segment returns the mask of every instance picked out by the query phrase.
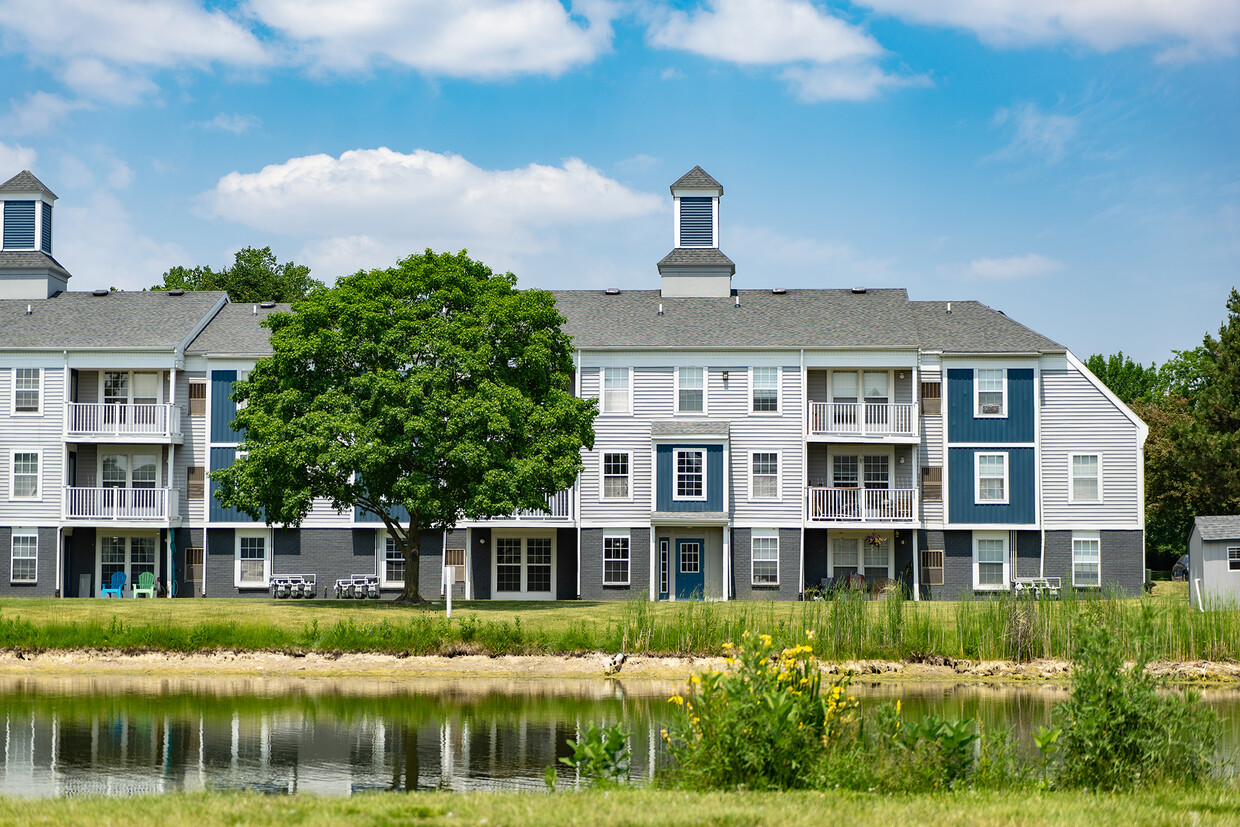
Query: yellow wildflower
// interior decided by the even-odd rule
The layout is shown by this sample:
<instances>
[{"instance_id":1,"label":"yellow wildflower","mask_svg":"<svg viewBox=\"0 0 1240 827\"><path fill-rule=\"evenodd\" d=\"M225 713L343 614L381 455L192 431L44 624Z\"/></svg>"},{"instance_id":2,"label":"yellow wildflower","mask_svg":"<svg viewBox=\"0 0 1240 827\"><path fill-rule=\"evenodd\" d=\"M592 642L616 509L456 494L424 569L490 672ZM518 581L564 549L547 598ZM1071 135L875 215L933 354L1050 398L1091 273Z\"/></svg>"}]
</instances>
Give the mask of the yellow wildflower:
<instances>
[{"instance_id":1,"label":"yellow wildflower","mask_svg":"<svg viewBox=\"0 0 1240 827\"><path fill-rule=\"evenodd\" d=\"M668 699L668 703L673 703L681 707L684 703L684 698L678 695L674 695Z\"/></svg>"},{"instance_id":2,"label":"yellow wildflower","mask_svg":"<svg viewBox=\"0 0 1240 827\"><path fill-rule=\"evenodd\" d=\"M812 640L814 639L814 632L813 630L809 630L806 634L807 639Z\"/></svg>"},{"instance_id":3,"label":"yellow wildflower","mask_svg":"<svg viewBox=\"0 0 1240 827\"><path fill-rule=\"evenodd\" d=\"M701 683L701 679L699 675L695 674L690 677L689 682L694 685L698 685Z\"/></svg>"}]
</instances>

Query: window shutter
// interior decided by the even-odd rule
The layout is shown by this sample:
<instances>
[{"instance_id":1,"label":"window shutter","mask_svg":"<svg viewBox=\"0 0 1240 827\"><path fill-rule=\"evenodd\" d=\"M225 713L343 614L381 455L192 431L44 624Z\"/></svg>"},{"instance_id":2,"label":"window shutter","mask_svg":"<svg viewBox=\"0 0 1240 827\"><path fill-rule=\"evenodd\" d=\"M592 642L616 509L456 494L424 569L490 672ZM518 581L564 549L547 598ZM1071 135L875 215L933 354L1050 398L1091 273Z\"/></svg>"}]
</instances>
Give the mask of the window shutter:
<instances>
[{"instance_id":1,"label":"window shutter","mask_svg":"<svg viewBox=\"0 0 1240 827\"><path fill-rule=\"evenodd\" d=\"M42 201L42 212L41 245L42 251L48 255L52 255L52 206Z\"/></svg>"},{"instance_id":2,"label":"window shutter","mask_svg":"<svg viewBox=\"0 0 1240 827\"><path fill-rule=\"evenodd\" d=\"M680 247L714 247L712 197L680 197Z\"/></svg>"},{"instance_id":3,"label":"window shutter","mask_svg":"<svg viewBox=\"0 0 1240 827\"><path fill-rule=\"evenodd\" d=\"M941 384L937 381L921 383L922 414L926 416L941 416Z\"/></svg>"},{"instance_id":4,"label":"window shutter","mask_svg":"<svg viewBox=\"0 0 1240 827\"><path fill-rule=\"evenodd\" d=\"M187 470L187 499L191 501L199 501L204 499L205 487L205 478L204 467L200 466L190 466Z\"/></svg>"},{"instance_id":5,"label":"window shutter","mask_svg":"<svg viewBox=\"0 0 1240 827\"><path fill-rule=\"evenodd\" d=\"M940 586L944 584L943 576L944 550L935 550L927 549L921 551L921 584L931 586Z\"/></svg>"},{"instance_id":6,"label":"window shutter","mask_svg":"<svg viewBox=\"0 0 1240 827\"><path fill-rule=\"evenodd\" d=\"M923 501L929 502L933 501L938 502L942 502L942 467L922 467L922 495Z\"/></svg>"}]
</instances>

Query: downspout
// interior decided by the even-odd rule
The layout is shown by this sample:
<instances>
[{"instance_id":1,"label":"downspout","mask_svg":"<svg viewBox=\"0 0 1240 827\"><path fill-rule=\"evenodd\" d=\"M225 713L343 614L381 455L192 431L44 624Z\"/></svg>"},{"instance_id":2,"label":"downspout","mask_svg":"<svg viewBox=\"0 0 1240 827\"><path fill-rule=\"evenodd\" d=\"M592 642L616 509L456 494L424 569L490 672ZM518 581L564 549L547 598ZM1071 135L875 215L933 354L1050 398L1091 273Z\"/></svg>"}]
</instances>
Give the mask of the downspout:
<instances>
[{"instance_id":1,"label":"downspout","mask_svg":"<svg viewBox=\"0 0 1240 827\"><path fill-rule=\"evenodd\" d=\"M804 574L805 568L805 537L807 518L808 476L807 438L808 430L808 387L804 348L799 350L801 391L801 435L800 439L802 454L802 475L799 486L800 509L802 513L799 535L799 590L803 600L806 586Z\"/></svg>"},{"instance_id":2,"label":"downspout","mask_svg":"<svg viewBox=\"0 0 1240 827\"><path fill-rule=\"evenodd\" d=\"M166 544L166 566L165 571L166 593L169 600L173 597L174 585L173 581L174 567L172 549L174 545L173 533L175 529L171 523L171 512L172 498L180 493L174 489L175 449L175 443L170 441L168 451L168 490L170 519L168 531L169 535ZM176 403L176 392L177 370L174 366L170 371L170 383L168 417L167 424L171 435L172 414L171 409Z\"/></svg>"},{"instance_id":3,"label":"downspout","mask_svg":"<svg viewBox=\"0 0 1240 827\"><path fill-rule=\"evenodd\" d=\"M582 595L581 582L582 559L581 522L581 506L580 485L574 485L573 497L575 504L574 520L576 531L576 597L579 601ZM574 397L581 399L581 350L577 349L574 355Z\"/></svg>"},{"instance_id":4,"label":"downspout","mask_svg":"<svg viewBox=\"0 0 1240 827\"><path fill-rule=\"evenodd\" d=\"M63 579L63 526L58 526L57 531L56 568L56 581L55 594L65 598L67 589ZM71 386L71 371L68 364L68 353L66 348L62 353L64 364L62 372L62 408L65 417L64 430L68 431L69 397ZM68 463L68 451L67 442L62 439L62 484L60 488L62 521L66 511L65 500L67 496L68 481L67 477Z\"/></svg>"}]
</instances>

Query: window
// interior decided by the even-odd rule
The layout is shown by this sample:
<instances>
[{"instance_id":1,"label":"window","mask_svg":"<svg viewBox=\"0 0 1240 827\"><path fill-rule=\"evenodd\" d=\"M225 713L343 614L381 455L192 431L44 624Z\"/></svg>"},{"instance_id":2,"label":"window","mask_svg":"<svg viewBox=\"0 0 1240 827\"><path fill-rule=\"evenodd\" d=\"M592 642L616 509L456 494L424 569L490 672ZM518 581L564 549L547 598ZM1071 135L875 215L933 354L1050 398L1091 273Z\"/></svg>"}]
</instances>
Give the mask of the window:
<instances>
[{"instance_id":1,"label":"window","mask_svg":"<svg viewBox=\"0 0 1240 827\"><path fill-rule=\"evenodd\" d=\"M674 500L705 500L705 452L701 450L676 450L674 455L676 470Z\"/></svg>"},{"instance_id":2,"label":"window","mask_svg":"<svg viewBox=\"0 0 1240 827\"><path fill-rule=\"evenodd\" d=\"M233 392L235 393L239 384L248 381L249 371L238 370L236 381L233 386ZM248 405L248 399L244 400L235 400L236 411L239 412L245 409Z\"/></svg>"},{"instance_id":3,"label":"window","mask_svg":"<svg viewBox=\"0 0 1240 827\"><path fill-rule=\"evenodd\" d=\"M17 500L40 500L40 452L33 452L12 452L12 459L11 494L10 499Z\"/></svg>"},{"instance_id":4,"label":"window","mask_svg":"<svg viewBox=\"0 0 1240 827\"><path fill-rule=\"evenodd\" d=\"M942 467L927 466L922 468L922 500L928 502L942 502Z\"/></svg>"},{"instance_id":5,"label":"window","mask_svg":"<svg viewBox=\"0 0 1240 827\"><path fill-rule=\"evenodd\" d=\"M551 580L552 564L552 543L550 538L528 538L526 542L527 546L527 585L526 590L532 592L550 592L552 588Z\"/></svg>"},{"instance_id":6,"label":"window","mask_svg":"<svg viewBox=\"0 0 1240 827\"><path fill-rule=\"evenodd\" d=\"M37 572L38 538L37 529L31 528L14 528L12 532L11 565L11 583L37 583Z\"/></svg>"},{"instance_id":7,"label":"window","mask_svg":"<svg viewBox=\"0 0 1240 827\"><path fill-rule=\"evenodd\" d=\"M779 367L754 367L752 371L752 412L765 413L779 412Z\"/></svg>"},{"instance_id":8,"label":"window","mask_svg":"<svg viewBox=\"0 0 1240 827\"><path fill-rule=\"evenodd\" d=\"M495 538L495 561L494 574L497 593L503 592L507 598L535 597L540 599L553 596L555 575L554 560L554 541L552 537L522 537L503 536Z\"/></svg>"},{"instance_id":9,"label":"window","mask_svg":"<svg viewBox=\"0 0 1240 827\"><path fill-rule=\"evenodd\" d=\"M629 413L629 368L603 368L603 386L602 413Z\"/></svg>"},{"instance_id":10,"label":"window","mask_svg":"<svg viewBox=\"0 0 1240 827\"><path fill-rule=\"evenodd\" d=\"M977 453L975 457L976 467L976 494L975 503L980 504L1006 504L1008 500L1007 453L991 454Z\"/></svg>"},{"instance_id":11,"label":"window","mask_svg":"<svg viewBox=\"0 0 1240 827\"><path fill-rule=\"evenodd\" d=\"M521 592L522 543L520 538L497 538L496 543L497 577L495 590L505 592Z\"/></svg>"},{"instance_id":12,"label":"window","mask_svg":"<svg viewBox=\"0 0 1240 827\"><path fill-rule=\"evenodd\" d=\"M944 568L944 550L925 549L921 551L921 583L928 586L944 586L943 572Z\"/></svg>"},{"instance_id":13,"label":"window","mask_svg":"<svg viewBox=\"0 0 1240 827\"><path fill-rule=\"evenodd\" d=\"M779 585L779 545L778 534L774 532L762 532L754 531L751 538L752 560L752 585L758 586Z\"/></svg>"},{"instance_id":14,"label":"window","mask_svg":"<svg viewBox=\"0 0 1240 827\"><path fill-rule=\"evenodd\" d=\"M1006 590L1008 580L1008 536L1006 532L974 532L973 538L974 554L974 589L979 590Z\"/></svg>"},{"instance_id":15,"label":"window","mask_svg":"<svg viewBox=\"0 0 1240 827\"><path fill-rule=\"evenodd\" d=\"M855 404L858 400L858 383L857 374L853 372L833 372L832 377L832 401L837 404Z\"/></svg>"},{"instance_id":16,"label":"window","mask_svg":"<svg viewBox=\"0 0 1240 827\"><path fill-rule=\"evenodd\" d=\"M1088 502L1095 503L1101 501L1101 459L1099 455L1070 455L1069 459L1071 480L1069 494L1071 502Z\"/></svg>"},{"instance_id":17,"label":"window","mask_svg":"<svg viewBox=\"0 0 1240 827\"><path fill-rule=\"evenodd\" d=\"M207 384L205 380L191 380L188 385L189 407L189 415L192 417L200 417L205 416L206 412Z\"/></svg>"},{"instance_id":18,"label":"window","mask_svg":"<svg viewBox=\"0 0 1240 827\"><path fill-rule=\"evenodd\" d=\"M864 488L871 490L886 490L889 486L889 468L890 458L885 455L864 456Z\"/></svg>"},{"instance_id":19,"label":"window","mask_svg":"<svg viewBox=\"0 0 1240 827\"><path fill-rule=\"evenodd\" d=\"M857 488L859 483L858 468L858 457L850 455L840 456L833 456L833 470L832 483L834 487Z\"/></svg>"},{"instance_id":20,"label":"window","mask_svg":"<svg viewBox=\"0 0 1240 827\"><path fill-rule=\"evenodd\" d=\"M157 539L152 536L130 537L130 581L136 584L140 575L144 572L155 573Z\"/></svg>"},{"instance_id":21,"label":"window","mask_svg":"<svg viewBox=\"0 0 1240 827\"><path fill-rule=\"evenodd\" d=\"M705 384L704 369L699 367L681 367L676 369L677 398L676 409L678 413L703 413L705 409Z\"/></svg>"},{"instance_id":22,"label":"window","mask_svg":"<svg viewBox=\"0 0 1240 827\"><path fill-rule=\"evenodd\" d=\"M14 389L13 410L14 414L41 414L41 389L42 369L36 368L14 368Z\"/></svg>"},{"instance_id":23,"label":"window","mask_svg":"<svg viewBox=\"0 0 1240 827\"><path fill-rule=\"evenodd\" d=\"M187 468L187 499L190 501L203 501L205 492L205 469L201 466L191 466Z\"/></svg>"},{"instance_id":24,"label":"window","mask_svg":"<svg viewBox=\"0 0 1240 827\"><path fill-rule=\"evenodd\" d=\"M631 498L631 480L630 476L631 460L628 451L618 453L603 453L601 458L602 466L602 485L601 498L627 500Z\"/></svg>"},{"instance_id":25,"label":"window","mask_svg":"<svg viewBox=\"0 0 1240 827\"><path fill-rule=\"evenodd\" d=\"M838 575L848 575L858 573L860 560L859 555L860 541L858 537L836 537L833 541L833 574Z\"/></svg>"},{"instance_id":26,"label":"window","mask_svg":"<svg viewBox=\"0 0 1240 827\"><path fill-rule=\"evenodd\" d=\"M887 537L883 544L876 546L869 543L864 543L863 555L864 569L864 574L867 580L891 577L891 537Z\"/></svg>"},{"instance_id":27,"label":"window","mask_svg":"<svg viewBox=\"0 0 1240 827\"><path fill-rule=\"evenodd\" d=\"M405 578L405 559L394 538L384 533L383 538L382 580L384 585L403 587ZM445 557L445 566L448 564Z\"/></svg>"},{"instance_id":28,"label":"window","mask_svg":"<svg viewBox=\"0 0 1240 827\"><path fill-rule=\"evenodd\" d=\"M975 415L981 417L1002 417L1006 415L1006 392L1005 371L1001 369L980 369L975 371L976 398Z\"/></svg>"},{"instance_id":29,"label":"window","mask_svg":"<svg viewBox=\"0 0 1240 827\"><path fill-rule=\"evenodd\" d=\"M235 585L240 588L251 587L266 588L269 584L269 545L266 533L248 533L238 532L236 538Z\"/></svg>"},{"instance_id":30,"label":"window","mask_svg":"<svg viewBox=\"0 0 1240 827\"><path fill-rule=\"evenodd\" d=\"M1240 571L1240 547L1236 547L1228 547L1228 566L1230 571Z\"/></svg>"},{"instance_id":31,"label":"window","mask_svg":"<svg viewBox=\"0 0 1240 827\"><path fill-rule=\"evenodd\" d=\"M630 584L630 536L626 535L603 536L603 585L626 586Z\"/></svg>"},{"instance_id":32,"label":"window","mask_svg":"<svg viewBox=\"0 0 1240 827\"><path fill-rule=\"evenodd\" d=\"M750 500L779 499L779 454L775 452L751 452L751 479Z\"/></svg>"},{"instance_id":33,"label":"window","mask_svg":"<svg viewBox=\"0 0 1240 827\"><path fill-rule=\"evenodd\" d=\"M1100 587L1100 539L1096 536L1082 536L1079 532L1074 534L1072 542L1073 562L1073 585L1077 587Z\"/></svg>"},{"instance_id":34,"label":"window","mask_svg":"<svg viewBox=\"0 0 1240 827\"><path fill-rule=\"evenodd\" d=\"M941 416L941 383L938 381L922 381L921 386L922 416Z\"/></svg>"}]
</instances>

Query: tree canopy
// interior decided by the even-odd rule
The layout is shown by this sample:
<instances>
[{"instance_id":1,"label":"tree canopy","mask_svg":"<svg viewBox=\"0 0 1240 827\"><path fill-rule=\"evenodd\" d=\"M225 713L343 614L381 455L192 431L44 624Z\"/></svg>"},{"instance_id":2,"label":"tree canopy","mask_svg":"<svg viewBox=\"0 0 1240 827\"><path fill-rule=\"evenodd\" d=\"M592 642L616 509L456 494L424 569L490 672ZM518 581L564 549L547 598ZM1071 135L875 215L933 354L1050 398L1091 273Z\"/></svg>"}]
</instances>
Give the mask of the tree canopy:
<instances>
[{"instance_id":1,"label":"tree canopy","mask_svg":"<svg viewBox=\"0 0 1240 827\"><path fill-rule=\"evenodd\" d=\"M1146 519L1147 546L1154 568L1168 568L1184 551L1194 516L1240 513L1240 294L1233 287L1226 305L1228 314L1216 338L1207 333L1198 348L1178 352L1161 366L1141 367L1120 353L1107 357L1094 355L1085 364L1145 421L1150 429L1145 449Z\"/></svg>"},{"instance_id":2,"label":"tree canopy","mask_svg":"<svg viewBox=\"0 0 1240 827\"><path fill-rule=\"evenodd\" d=\"M273 355L258 362L245 381L237 383L233 398L245 402L233 425L245 432L236 463L215 473L219 500L269 524L299 525L319 497L341 512L356 507L380 518L406 559L404 599L418 602L418 539L422 530L452 528L459 520L503 517L521 509L545 509L548 496L573 484L582 467L580 448L592 446L596 401L577 399L570 392L573 350L550 292L517 289L513 274L498 275L465 254L439 254L428 250L387 269L358 272L293 304L292 312L268 315Z\"/></svg>"},{"instance_id":3,"label":"tree canopy","mask_svg":"<svg viewBox=\"0 0 1240 827\"><path fill-rule=\"evenodd\" d=\"M228 293L230 301L243 303L271 301L278 302L291 302L305 297L315 288L324 286L320 282L310 277L310 267L292 262L279 263L269 247L260 248L246 247L236 253L233 265L215 272L208 266L183 267L175 266L164 273L162 284L152 286L152 290L220 290Z\"/></svg>"}]
</instances>

